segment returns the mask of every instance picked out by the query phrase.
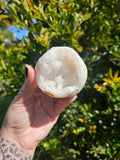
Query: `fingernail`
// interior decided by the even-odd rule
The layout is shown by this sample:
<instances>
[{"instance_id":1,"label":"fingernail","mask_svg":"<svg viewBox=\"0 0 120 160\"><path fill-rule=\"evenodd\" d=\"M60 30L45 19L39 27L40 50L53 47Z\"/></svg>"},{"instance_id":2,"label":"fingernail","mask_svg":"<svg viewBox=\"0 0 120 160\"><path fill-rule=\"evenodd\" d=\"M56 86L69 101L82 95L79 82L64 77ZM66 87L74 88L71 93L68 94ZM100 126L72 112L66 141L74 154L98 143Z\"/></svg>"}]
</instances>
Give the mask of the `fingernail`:
<instances>
[{"instance_id":1,"label":"fingernail","mask_svg":"<svg viewBox=\"0 0 120 160\"><path fill-rule=\"evenodd\" d=\"M24 68L25 76L27 79L28 77L28 69L26 65L25 66L25 70Z\"/></svg>"},{"instance_id":2,"label":"fingernail","mask_svg":"<svg viewBox=\"0 0 120 160\"><path fill-rule=\"evenodd\" d=\"M77 99L77 95L73 96L72 102L73 102Z\"/></svg>"}]
</instances>

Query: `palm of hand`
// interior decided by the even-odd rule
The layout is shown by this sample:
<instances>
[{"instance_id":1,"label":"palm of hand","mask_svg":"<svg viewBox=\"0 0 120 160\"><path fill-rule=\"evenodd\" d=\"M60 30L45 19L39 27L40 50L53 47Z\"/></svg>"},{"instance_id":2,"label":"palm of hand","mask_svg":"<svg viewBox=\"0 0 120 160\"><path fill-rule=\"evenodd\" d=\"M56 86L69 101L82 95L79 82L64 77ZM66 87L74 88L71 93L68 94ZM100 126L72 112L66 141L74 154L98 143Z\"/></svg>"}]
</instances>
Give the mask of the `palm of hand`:
<instances>
[{"instance_id":1,"label":"palm of hand","mask_svg":"<svg viewBox=\"0 0 120 160\"><path fill-rule=\"evenodd\" d=\"M52 128L56 122L59 115L65 107L69 105L73 100L73 98L62 98L64 99L53 98L46 95L38 88L37 88L34 93L33 96L28 99L25 97L18 97L18 99L13 102L8 111L8 116L7 116L9 124L7 124L19 138L21 141L21 137L23 139L22 144L23 142L26 147L32 146L32 148L35 148L40 141L44 138L45 138ZM14 114L15 115L11 116L13 112Z\"/></svg>"},{"instance_id":2,"label":"palm of hand","mask_svg":"<svg viewBox=\"0 0 120 160\"><path fill-rule=\"evenodd\" d=\"M3 128L5 128L5 133L6 131L10 133L12 132L13 139L16 138L20 145L24 148L28 150L34 150L39 142L45 138L52 128L56 122L59 115L63 110L66 107L73 102L76 98L76 96L75 96L68 98L60 98L62 99L54 98L50 97L44 94L37 86L35 79L35 73L32 67L28 65L26 66L29 68L28 77L25 82L22 88L22 92L16 96L9 108L3 125Z\"/></svg>"}]
</instances>

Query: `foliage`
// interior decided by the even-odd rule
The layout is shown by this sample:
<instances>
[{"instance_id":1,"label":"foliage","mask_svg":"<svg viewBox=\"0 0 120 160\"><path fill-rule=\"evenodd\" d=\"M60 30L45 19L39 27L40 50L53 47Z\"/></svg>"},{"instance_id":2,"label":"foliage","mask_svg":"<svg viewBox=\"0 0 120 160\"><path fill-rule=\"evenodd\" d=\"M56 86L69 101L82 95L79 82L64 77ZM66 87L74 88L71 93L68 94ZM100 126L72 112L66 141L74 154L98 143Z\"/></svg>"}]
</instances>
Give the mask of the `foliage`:
<instances>
[{"instance_id":1,"label":"foliage","mask_svg":"<svg viewBox=\"0 0 120 160\"><path fill-rule=\"evenodd\" d=\"M92 160L103 159L108 160L113 159L118 160L120 156L120 131L119 127L120 121L120 77L119 73L120 61L120 51L119 47L120 43L120 16L119 12L120 8L120 1L116 0L110 1L106 0L102 1L96 0L47 0L8 0L7 2L0 0L0 26L2 29L0 32L0 81L1 79L0 90L2 100L0 100L0 107L4 100L7 99L6 104L4 102L4 109L0 109L2 114L7 108L9 100L9 97L13 97L23 84L24 78L24 64L28 63L34 66L39 57L52 46L68 46L74 48L84 60L88 68L88 79L84 88L80 93L76 102L69 106L60 117L58 122L47 138L38 146L34 159L54 160L59 159L69 160L79 159L77 160L86 159ZM20 41L6 29L6 25L12 25L22 29L26 29L30 32L27 37L24 37L22 41ZM9 43L5 41L5 38L9 39ZM1 122L3 117L1 117Z\"/></svg>"}]
</instances>

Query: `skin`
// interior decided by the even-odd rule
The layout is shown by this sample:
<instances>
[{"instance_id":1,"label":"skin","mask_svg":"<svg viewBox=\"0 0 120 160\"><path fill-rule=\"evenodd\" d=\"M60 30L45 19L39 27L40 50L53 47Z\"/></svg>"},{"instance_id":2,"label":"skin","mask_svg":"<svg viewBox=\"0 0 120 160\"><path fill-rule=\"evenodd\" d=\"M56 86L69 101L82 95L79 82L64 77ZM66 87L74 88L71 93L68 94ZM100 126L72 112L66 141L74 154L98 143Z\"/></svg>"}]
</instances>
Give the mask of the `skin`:
<instances>
[{"instance_id":1,"label":"skin","mask_svg":"<svg viewBox=\"0 0 120 160\"><path fill-rule=\"evenodd\" d=\"M29 65L25 65L28 69L27 77L26 78L21 90L16 96L12 102L6 114L1 130L1 137L4 137L4 139L9 141L9 143L14 144L19 148L20 148L28 154L33 156L33 155L38 144L39 143L46 137L57 121L58 118L61 112L68 106L73 102L74 102L77 97L75 96L67 98L53 98L43 93L37 86L37 84L35 78L35 72L33 68Z\"/></svg>"}]
</instances>

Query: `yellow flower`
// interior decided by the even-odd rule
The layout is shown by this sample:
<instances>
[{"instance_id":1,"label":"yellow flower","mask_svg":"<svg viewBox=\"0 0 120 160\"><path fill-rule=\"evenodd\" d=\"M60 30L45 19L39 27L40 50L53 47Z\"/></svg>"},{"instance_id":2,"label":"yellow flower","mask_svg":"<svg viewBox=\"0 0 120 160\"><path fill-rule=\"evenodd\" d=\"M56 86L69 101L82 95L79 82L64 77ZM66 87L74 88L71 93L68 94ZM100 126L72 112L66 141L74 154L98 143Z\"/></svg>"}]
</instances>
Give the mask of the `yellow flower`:
<instances>
[{"instance_id":1,"label":"yellow flower","mask_svg":"<svg viewBox=\"0 0 120 160\"><path fill-rule=\"evenodd\" d=\"M77 130L74 129L73 132L75 134L77 134Z\"/></svg>"},{"instance_id":2,"label":"yellow flower","mask_svg":"<svg viewBox=\"0 0 120 160\"><path fill-rule=\"evenodd\" d=\"M113 83L113 80L107 78L103 78L103 81L108 83L109 84Z\"/></svg>"},{"instance_id":3,"label":"yellow flower","mask_svg":"<svg viewBox=\"0 0 120 160\"><path fill-rule=\"evenodd\" d=\"M84 51L83 50L83 47L81 45L80 47L76 49L80 52Z\"/></svg>"},{"instance_id":4,"label":"yellow flower","mask_svg":"<svg viewBox=\"0 0 120 160\"><path fill-rule=\"evenodd\" d=\"M98 46L96 46L95 49L96 52L98 50Z\"/></svg>"},{"instance_id":5,"label":"yellow flower","mask_svg":"<svg viewBox=\"0 0 120 160\"><path fill-rule=\"evenodd\" d=\"M85 102L84 106L86 110L88 110L88 106Z\"/></svg>"},{"instance_id":6,"label":"yellow flower","mask_svg":"<svg viewBox=\"0 0 120 160\"><path fill-rule=\"evenodd\" d=\"M106 88L105 85L101 85L95 84L94 87L97 91L101 92L105 91ZM106 81L105 80L105 82L106 82Z\"/></svg>"}]
</instances>

